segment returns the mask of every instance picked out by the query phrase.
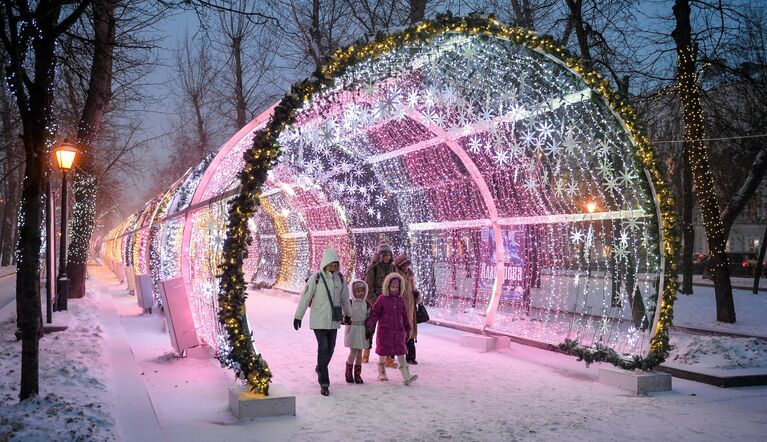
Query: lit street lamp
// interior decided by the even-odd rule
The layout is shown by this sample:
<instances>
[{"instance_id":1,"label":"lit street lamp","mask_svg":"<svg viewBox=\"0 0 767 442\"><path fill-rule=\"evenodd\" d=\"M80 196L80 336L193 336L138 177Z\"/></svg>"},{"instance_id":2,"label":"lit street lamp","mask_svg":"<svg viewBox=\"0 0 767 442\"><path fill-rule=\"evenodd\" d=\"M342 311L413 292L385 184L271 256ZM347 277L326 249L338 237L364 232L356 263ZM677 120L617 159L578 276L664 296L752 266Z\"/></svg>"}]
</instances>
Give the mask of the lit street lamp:
<instances>
[{"instance_id":1,"label":"lit street lamp","mask_svg":"<svg viewBox=\"0 0 767 442\"><path fill-rule=\"evenodd\" d=\"M57 279L57 284L56 311L67 310L68 282L68 278L66 274L66 246L67 238L66 234L67 214L67 174L72 168L79 151L75 146L67 141L65 141L56 145L53 151L56 164L62 173L61 226L59 269Z\"/></svg>"}]
</instances>

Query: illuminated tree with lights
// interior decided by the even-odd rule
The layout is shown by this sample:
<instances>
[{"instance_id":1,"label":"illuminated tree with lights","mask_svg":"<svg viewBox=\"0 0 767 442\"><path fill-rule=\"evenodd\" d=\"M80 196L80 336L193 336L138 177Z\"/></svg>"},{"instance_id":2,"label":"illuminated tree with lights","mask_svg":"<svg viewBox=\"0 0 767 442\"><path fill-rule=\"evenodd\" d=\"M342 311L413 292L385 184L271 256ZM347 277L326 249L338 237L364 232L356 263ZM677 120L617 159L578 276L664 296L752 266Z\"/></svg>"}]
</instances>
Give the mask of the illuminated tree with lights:
<instances>
[{"instance_id":1,"label":"illuminated tree with lights","mask_svg":"<svg viewBox=\"0 0 767 442\"><path fill-rule=\"evenodd\" d=\"M696 53L692 38L692 30L690 20L690 6L688 0L677 0L673 8L674 15L676 19L676 27L672 33L676 46L677 58L677 81L679 89L684 119L684 150L692 171L692 175L709 245L709 268L714 281L717 311L717 321L731 323L736 321L726 249L727 237L720 214L720 210L714 186L714 179L710 169L709 158L705 141L705 119L701 103L701 93L696 68Z\"/></svg>"},{"instance_id":2,"label":"illuminated tree with lights","mask_svg":"<svg viewBox=\"0 0 767 442\"><path fill-rule=\"evenodd\" d=\"M25 152L25 168L19 217L17 274L16 283L18 336L22 343L20 400L35 396L39 391L38 364L41 300L39 290L40 248L41 244L40 227L43 223L41 215L41 203L47 178L44 173L49 167L49 147L52 140L55 123L53 104L56 61L56 42L79 18L90 2L85 1L69 3L63 8L60 2L29 2L25 1L5 2L0 14L0 37L8 60L4 74L7 85L16 101L23 128L21 136Z\"/></svg>"},{"instance_id":3,"label":"illuminated tree with lights","mask_svg":"<svg viewBox=\"0 0 767 442\"><path fill-rule=\"evenodd\" d=\"M96 194L98 187L95 160L95 143L101 130L103 119L112 98L112 84L115 41L115 16L116 2L112 0L94 0L92 5L94 38L89 84L76 138L84 159L75 173L73 188L74 198L67 263L67 274L69 278L68 298L82 298L85 294L85 279L88 254L96 217Z\"/></svg>"}]
</instances>

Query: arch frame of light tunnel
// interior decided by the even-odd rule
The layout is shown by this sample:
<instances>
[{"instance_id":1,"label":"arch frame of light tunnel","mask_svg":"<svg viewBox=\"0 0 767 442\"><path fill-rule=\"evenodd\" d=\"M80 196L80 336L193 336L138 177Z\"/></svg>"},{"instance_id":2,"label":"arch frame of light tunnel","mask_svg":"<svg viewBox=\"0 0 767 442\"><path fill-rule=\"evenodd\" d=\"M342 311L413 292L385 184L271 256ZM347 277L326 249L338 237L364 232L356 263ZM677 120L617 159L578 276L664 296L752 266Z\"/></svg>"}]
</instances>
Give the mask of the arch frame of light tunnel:
<instances>
[{"instance_id":1,"label":"arch frame of light tunnel","mask_svg":"<svg viewBox=\"0 0 767 442\"><path fill-rule=\"evenodd\" d=\"M234 200L231 208L224 251L223 273L220 296L221 313L219 318L227 333L231 346L230 354L222 356L225 363L234 369L239 377L247 381L253 390L267 393L271 374L261 355L254 352L245 314L242 273L242 251L246 246L247 231L246 222L253 214L259 192L266 179L266 172L276 164L281 151L277 139L282 130L294 120L298 109L324 87L332 87L333 80L358 63L373 60L391 50L413 43L428 44L431 39L450 33L487 36L506 40L547 56L568 70L596 92L610 110L616 115L631 139L630 146L650 177L649 184L654 187L654 205L659 224L660 272L664 277L659 285L659 297L656 310L654 331L646 358L635 356L629 360L602 348L586 348L571 342L566 347L566 351L584 356L587 361L605 361L628 368L652 368L664 359L668 350L668 333L676 287L675 275L665 275L664 263L667 259L670 264L679 245L674 232L673 200L665 185L647 138L639 129L636 112L624 103L600 75L588 69L577 59L569 55L552 40L522 29L503 26L493 19L474 16L460 18L444 15L433 21L423 22L400 33L387 35L378 35L374 41L351 46L337 52L334 58L309 80L295 84L275 110L274 116L265 130L255 139L253 148L246 154L247 162L242 174L241 192Z\"/></svg>"}]
</instances>

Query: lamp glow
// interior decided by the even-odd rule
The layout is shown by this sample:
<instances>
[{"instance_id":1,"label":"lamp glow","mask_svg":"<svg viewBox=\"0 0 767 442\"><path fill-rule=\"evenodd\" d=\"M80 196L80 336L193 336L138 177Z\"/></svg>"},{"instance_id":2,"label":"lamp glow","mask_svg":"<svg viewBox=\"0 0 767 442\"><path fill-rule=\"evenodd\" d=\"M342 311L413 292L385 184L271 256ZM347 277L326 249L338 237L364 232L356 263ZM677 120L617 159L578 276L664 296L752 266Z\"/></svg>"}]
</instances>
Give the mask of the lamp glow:
<instances>
[{"instance_id":1,"label":"lamp glow","mask_svg":"<svg viewBox=\"0 0 767 442\"><path fill-rule=\"evenodd\" d=\"M79 151L74 145L65 141L58 144L54 149L54 157L57 167L64 173L69 172L72 168Z\"/></svg>"}]
</instances>

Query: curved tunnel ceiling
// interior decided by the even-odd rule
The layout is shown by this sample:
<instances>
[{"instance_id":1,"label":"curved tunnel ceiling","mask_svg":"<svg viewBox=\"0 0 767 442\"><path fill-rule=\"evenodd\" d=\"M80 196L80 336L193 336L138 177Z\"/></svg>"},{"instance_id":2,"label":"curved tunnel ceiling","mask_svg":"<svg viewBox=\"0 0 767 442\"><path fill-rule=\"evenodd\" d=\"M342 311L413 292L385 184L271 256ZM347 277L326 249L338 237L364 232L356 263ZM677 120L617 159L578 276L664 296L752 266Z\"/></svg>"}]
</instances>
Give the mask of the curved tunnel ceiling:
<instances>
[{"instance_id":1,"label":"curved tunnel ceiling","mask_svg":"<svg viewBox=\"0 0 767 442\"><path fill-rule=\"evenodd\" d=\"M660 239L652 186L622 121L575 73L547 55L503 39L450 34L423 45L416 44L391 51L373 62L356 64L299 109L294 123L279 135L283 159L274 175L293 177L291 183L265 184L265 197L296 187L320 195L316 207L286 202L287 196L276 203L276 215L298 212L299 216L285 217L288 233L347 237L341 229L349 228L358 253L361 244L355 237L369 235L385 239L393 232L400 232L399 250L412 254L419 285L437 297L436 277L431 274L435 261L452 259L434 254L435 237L450 237L453 244L443 247L448 255L462 240L467 248L483 249L472 242L492 243L495 279L508 279L509 266L523 267L516 282L527 292L532 288L529 278L530 247L538 249L548 271L568 273L553 291L564 291L578 272L596 268L604 272L623 266L635 287L610 287L609 301L581 301L582 306L566 306L572 296L552 296L545 303L556 309L579 310L582 316L610 317L608 326L622 328L614 311L625 305L644 304L624 348L640 342L646 351L649 339L638 339L653 319L658 291L656 277L661 269ZM480 326L492 325L491 301L478 313L473 299L470 315L453 312L445 317ZM323 227L321 222L332 217L318 207L337 206L346 224ZM372 251L370 240L362 252L346 258L357 258L356 271L361 271ZM321 253L321 249L296 246L293 240L291 253ZM503 296L503 287L492 288L496 305ZM319 260L304 257L300 266L308 269ZM303 281L299 277L294 285L284 284L282 288L299 289ZM635 288L642 294L642 302L633 301ZM579 263L564 262L580 253ZM583 327L595 327L583 318ZM596 204L589 214L587 204Z\"/></svg>"}]
</instances>

